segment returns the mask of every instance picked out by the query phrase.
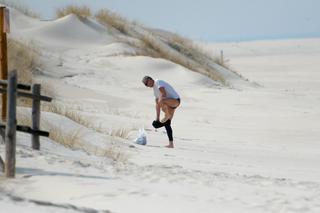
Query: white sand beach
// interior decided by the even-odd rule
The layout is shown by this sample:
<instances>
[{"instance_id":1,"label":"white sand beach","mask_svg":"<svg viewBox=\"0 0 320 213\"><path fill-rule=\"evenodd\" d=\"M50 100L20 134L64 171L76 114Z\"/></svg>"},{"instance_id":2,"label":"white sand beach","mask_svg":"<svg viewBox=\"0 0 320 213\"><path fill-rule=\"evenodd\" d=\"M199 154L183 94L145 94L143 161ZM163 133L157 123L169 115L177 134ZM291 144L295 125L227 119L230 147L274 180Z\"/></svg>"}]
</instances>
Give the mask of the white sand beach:
<instances>
[{"instance_id":1,"label":"white sand beach","mask_svg":"<svg viewBox=\"0 0 320 213\"><path fill-rule=\"evenodd\" d=\"M0 178L0 212L103 212L126 213L208 213L212 212L227 213L281 213L315 213L320 212L320 156L320 128L320 38L259 41L232 43L197 43L207 51L217 55L222 50L230 68L248 80L247 84L238 84L233 87L224 86L201 74L164 59L135 55L136 49L115 39L105 27L91 20L84 22L73 14L54 21L41 21L26 17L14 9L11 13L12 30L10 37L34 46L40 52L43 68L34 77L34 82L40 82L54 94L53 104L71 112L86 120L87 127L64 116L50 112L43 112L41 122L46 130L58 129L67 133L77 132L81 142L77 149L70 149L47 138L41 138L41 151L35 151L30 148L30 136L22 133L17 134L17 173L15 179ZM169 82L179 93L182 101L172 121L175 149L166 149L168 140L164 129L155 130L151 124L156 117L153 91L142 84L141 79L146 75ZM134 144L139 129L144 127L147 134L147 146ZM20 106L17 113L21 116L30 116L30 109ZM124 138L112 132L122 131L127 133ZM0 144L0 156L4 157L4 144ZM116 160L111 158L108 152L118 153Z\"/></svg>"}]
</instances>

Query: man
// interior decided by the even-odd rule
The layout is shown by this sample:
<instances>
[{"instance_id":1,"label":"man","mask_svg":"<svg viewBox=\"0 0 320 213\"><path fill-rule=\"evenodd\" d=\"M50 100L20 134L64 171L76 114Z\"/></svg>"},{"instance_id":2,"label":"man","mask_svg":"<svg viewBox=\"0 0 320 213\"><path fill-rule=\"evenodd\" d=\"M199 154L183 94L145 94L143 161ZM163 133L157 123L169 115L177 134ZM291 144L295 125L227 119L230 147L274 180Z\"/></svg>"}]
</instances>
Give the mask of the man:
<instances>
[{"instance_id":1,"label":"man","mask_svg":"<svg viewBox=\"0 0 320 213\"><path fill-rule=\"evenodd\" d=\"M149 76L145 76L142 80L142 81L146 87L153 88L156 104L156 120L151 124L156 128L160 128L164 126L166 129L167 134L169 139L169 143L166 147L170 148L174 148L172 132L171 123L174 113L176 109L180 104L180 97L178 94L171 85L166 82L162 80L154 80ZM164 117L162 118L160 122L160 111L161 109L164 113Z\"/></svg>"}]
</instances>

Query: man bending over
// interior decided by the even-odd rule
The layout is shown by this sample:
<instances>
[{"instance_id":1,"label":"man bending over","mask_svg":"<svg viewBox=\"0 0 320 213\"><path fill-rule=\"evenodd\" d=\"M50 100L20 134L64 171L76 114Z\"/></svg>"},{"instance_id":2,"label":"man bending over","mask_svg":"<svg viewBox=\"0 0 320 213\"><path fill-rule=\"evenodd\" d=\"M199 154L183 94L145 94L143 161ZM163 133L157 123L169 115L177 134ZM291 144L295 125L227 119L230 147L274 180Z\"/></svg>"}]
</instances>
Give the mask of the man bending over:
<instances>
[{"instance_id":1,"label":"man bending over","mask_svg":"<svg viewBox=\"0 0 320 213\"><path fill-rule=\"evenodd\" d=\"M171 123L174 113L176 109L180 104L180 97L178 94L171 85L166 82L162 80L154 80L149 76L145 76L142 80L142 81L146 87L153 88L156 104L156 120L151 124L156 128L165 127L169 139L169 143L166 147L170 148L174 148L172 132ZM160 120L160 113L161 109L164 113L164 117Z\"/></svg>"}]
</instances>

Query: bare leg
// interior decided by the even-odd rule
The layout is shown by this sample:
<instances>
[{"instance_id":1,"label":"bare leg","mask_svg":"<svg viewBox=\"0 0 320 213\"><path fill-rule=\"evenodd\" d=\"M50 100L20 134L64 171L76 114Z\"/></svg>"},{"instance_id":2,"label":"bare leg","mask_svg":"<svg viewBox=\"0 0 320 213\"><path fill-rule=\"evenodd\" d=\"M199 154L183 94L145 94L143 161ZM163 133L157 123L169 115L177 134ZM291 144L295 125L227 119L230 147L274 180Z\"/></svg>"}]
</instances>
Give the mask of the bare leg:
<instances>
[{"instance_id":1,"label":"bare leg","mask_svg":"<svg viewBox=\"0 0 320 213\"><path fill-rule=\"evenodd\" d=\"M161 123L165 123L166 121L170 119L171 120L172 120L175 110L171 108L168 108L167 112L165 112L165 116L164 117L161 121Z\"/></svg>"},{"instance_id":2,"label":"bare leg","mask_svg":"<svg viewBox=\"0 0 320 213\"><path fill-rule=\"evenodd\" d=\"M172 108L165 104L163 104L161 108L164 113L164 116L162 120L161 119L161 123L165 123L167 120L172 119L175 111L175 109L172 109Z\"/></svg>"}]
</instances>

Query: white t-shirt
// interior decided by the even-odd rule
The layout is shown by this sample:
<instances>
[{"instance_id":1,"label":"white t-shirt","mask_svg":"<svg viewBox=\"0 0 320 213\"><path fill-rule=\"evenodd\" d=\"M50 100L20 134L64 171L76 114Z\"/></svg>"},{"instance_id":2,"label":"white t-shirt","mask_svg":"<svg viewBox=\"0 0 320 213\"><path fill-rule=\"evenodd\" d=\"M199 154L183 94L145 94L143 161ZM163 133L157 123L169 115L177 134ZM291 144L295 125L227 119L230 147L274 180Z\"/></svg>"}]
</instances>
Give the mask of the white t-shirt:
<instances>
[{"instance_id":1,"label":"white t-shirt","mask_svg":"<svg viewBox=\"0 0 320 213\"><path fill-rule=\"evenodd\" d=\"M162 86L165 89L166 93L166 98L168 98L177 99L181 97L178 94L171 85L166 82L165 81L156 79L154 82L153 88L155 97L156 99L160 97L160 90L159 90Z\"/></svg>"}]
</instances>

